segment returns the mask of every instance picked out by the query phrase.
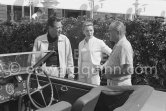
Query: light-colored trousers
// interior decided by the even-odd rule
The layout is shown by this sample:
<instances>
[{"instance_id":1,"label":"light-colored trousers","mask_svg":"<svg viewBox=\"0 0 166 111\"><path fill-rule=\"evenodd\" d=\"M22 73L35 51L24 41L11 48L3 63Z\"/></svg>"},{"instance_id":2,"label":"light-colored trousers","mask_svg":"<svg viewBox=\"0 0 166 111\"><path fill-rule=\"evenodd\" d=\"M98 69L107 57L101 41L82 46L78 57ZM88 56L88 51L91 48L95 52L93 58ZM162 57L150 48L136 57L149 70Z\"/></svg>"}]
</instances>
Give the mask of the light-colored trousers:
<instances>
[{"instance_id":1,"label":"light-colored trousers","mask_svg":"<svg viewBox=\"0 0 166 111\"><path fill-rule=\"evenodd\" d=\"M100 85L100 80L99 71L96 70L96 66L88 62L83 62L82 65L81 69L81 73L79 75L79 80L78 81L91 84Z\"/></svg>"}]
</instances>

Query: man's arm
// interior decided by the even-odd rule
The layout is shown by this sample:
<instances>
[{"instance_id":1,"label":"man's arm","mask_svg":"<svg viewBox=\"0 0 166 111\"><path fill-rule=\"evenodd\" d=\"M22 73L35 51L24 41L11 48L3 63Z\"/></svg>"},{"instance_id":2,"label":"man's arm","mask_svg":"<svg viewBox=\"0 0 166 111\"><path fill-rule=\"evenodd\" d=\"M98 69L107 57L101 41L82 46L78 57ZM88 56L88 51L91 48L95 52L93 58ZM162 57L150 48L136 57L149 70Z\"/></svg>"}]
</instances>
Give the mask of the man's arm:
<instances>
[{"instance_id":1,"label":"man's arm","mask_svg":"<svg viewBox=\"0 0 166 111\"><path fill-rule=\"evenodd\" d=\"M66 47L67 51L66 49L67 59L67 75L68 73L70 77L70 75L73 76L74 72L74 66L73 57L71 45L69 39L66 39Z\"/></svg>"},{"instance_id":2,"label":"man's arm","mask_svg":"<svg viewBox=\"0 0 166 111\"><path fill-rule=\"evenodd\" d=\"M31 66L35 64L36 62L36 54L31 54L33 55L29 55L31 56L31 61L30 59L31 65ZM35 39L32 52L36 52L37 50L37 39Z\"/></svg>"},{"instance_id":3,"label":"man's arm","mask_svg":"<svg viewBox=\"0 0 166 111\"><path fill-rule=\"evenodd\" d=\"M81 74L81 43L80 41L78 48L79 55L78 56L78 74Z\"/></svg>"},{"instance_id":4,"label":"man's arm","mask_svg":"<svg viewBox=\"0 0 166 111\"><path fill-rule=\"evenodd\" d=\"M112 79L113 78L114 79L126 76L133 74L133 66L129 64L125 64L123 65L119 66L121 67L115 67L111 69L113 71L109 73L105 73L107 74L105 75L107 79Z\"/></svg>"}]
</instances>

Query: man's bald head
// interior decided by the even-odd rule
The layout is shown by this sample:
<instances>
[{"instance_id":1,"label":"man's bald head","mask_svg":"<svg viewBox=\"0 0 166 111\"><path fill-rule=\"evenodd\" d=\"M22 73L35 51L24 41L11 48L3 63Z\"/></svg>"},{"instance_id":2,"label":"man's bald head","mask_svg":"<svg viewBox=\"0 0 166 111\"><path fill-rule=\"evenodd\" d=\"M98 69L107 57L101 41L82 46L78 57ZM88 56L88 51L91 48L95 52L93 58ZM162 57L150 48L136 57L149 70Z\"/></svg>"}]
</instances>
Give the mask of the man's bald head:
<instances>
[{"instance_id":1,"label":"man's bald head","mask_svg":"<svg viewBox=\"0 0 166 111\"><path fill-rule=\"evenodd\" d=\"M126 31L126 27L125 26L122 22L118 21L114 21L110 24L109 29L110 30L112 30L113 29L117 31L117 33L118 31L120 35L125 35Z\"/></svg>"},{"instance_id":2,"label":"man's bald head","mask_svg":"<svg viewBox=\"0 0 166 111\"><path fill-rule=\"evenodd\" d=\"M110 24L109 29L110 41L112 41L116 43L117 42L123 37L124 37L126 32L126 28L122 22L118 21L114 21Z\"/></svg>"}]
</instances>

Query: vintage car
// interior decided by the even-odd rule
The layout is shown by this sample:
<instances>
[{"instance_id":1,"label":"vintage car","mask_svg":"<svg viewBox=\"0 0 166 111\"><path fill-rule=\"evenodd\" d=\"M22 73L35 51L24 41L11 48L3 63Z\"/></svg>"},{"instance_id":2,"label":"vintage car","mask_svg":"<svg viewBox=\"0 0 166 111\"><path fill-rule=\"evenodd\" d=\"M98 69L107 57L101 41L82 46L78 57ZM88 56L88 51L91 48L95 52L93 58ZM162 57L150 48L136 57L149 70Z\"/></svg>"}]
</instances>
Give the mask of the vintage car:
<instances>
[{"instance_id":1,"label":"vintage car","mask_svg":"<svg viewBox=\"0 0 166 111\"><path fill-rule=\"evenodd\" d=\"M0 74L0 111L36 111L34 110L41 111L166 111L166 93L161 91L154 90L154 88L145 85L139 86L120 86L122 87L100 86L90 84L78 82L76 78L72 80L50 76L42 70L42 66L45 62L54 52L25 52L21 53L1 54L0 57L0 67L1 65ZM32 67L30 63L32 54L44 54L46 55L33 66Z\"/></svg>"}]
</instances>

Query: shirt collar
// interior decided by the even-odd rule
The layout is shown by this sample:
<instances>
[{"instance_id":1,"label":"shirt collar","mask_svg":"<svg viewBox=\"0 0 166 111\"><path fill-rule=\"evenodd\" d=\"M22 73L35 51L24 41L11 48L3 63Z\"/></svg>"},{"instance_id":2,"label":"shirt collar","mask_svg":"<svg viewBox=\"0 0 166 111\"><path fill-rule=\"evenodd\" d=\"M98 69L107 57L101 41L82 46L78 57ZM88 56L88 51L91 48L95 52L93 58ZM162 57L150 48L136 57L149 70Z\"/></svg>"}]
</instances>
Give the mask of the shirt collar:
<instances>
[{"instance_id":1,"label":"shirt collar","mask_svg":"<svg viewBox=\"0 0 166 111\"><path fill-rule=\"evenodd\" d=\"M64 39L62 35L60 33L60 36L58 38L58 42L60 42L64 41ZM47 32L45 36L47 37L44 39L40 41L46 42L49 42L47 38L48 33Z\"/></svg>"},{"instance_id":2,"label":"shirt collar","mask_svg":"<svg viewBox=\"0 0 166 111\"><path fill-rule=\"evenodd\" d=\"M48 31L47 35L47 39L49 43L51 43L57 41L59 37L52 38L50 34L49 33Z\"/></svg>"},{"instance_id":3,"label":"shirt collar","mask_svg":"<svg viewBox=\"0 0 166 111\"><path fill-rule=\"evenodd\" d=\"M116 44L116 46L120 44L122 41L126 40L126 36L123 36Z\"/></svg>"},{"instance_id":4,"label":"shirt collar","mask_svg":"<svg viewBox=\"0 0 166 111\"><path fill-rule=\"evenodd\" d=\"M93 35L89 40L89 41L93 39L94 37ZM87 43L84 37L84 44L86 44Z\"/></svg>"}]
</instances>

